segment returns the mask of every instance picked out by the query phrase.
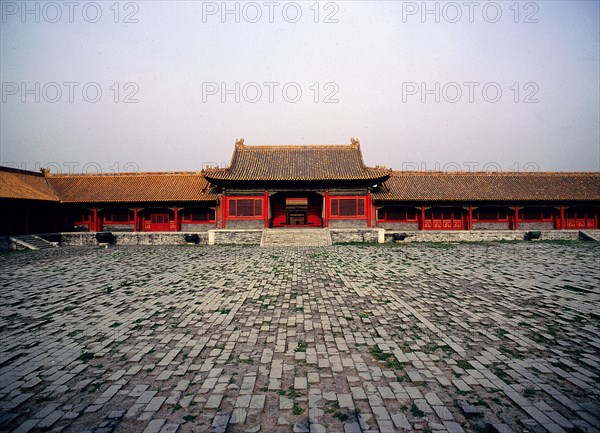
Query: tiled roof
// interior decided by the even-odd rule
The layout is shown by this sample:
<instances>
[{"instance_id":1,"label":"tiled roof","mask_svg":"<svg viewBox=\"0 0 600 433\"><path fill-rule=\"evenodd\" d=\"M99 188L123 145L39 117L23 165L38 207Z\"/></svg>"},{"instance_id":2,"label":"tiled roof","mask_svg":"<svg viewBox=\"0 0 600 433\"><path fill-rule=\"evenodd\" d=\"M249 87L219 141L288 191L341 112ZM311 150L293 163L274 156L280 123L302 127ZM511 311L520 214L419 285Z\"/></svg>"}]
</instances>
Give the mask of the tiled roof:
<instances>
[{"instance_id":1,"label":"tiled roof","mask_svg":"<svg viewBox=\"0 0 600 433\"><path fill-rule=\"evenodd\" d=\"M43 175L38 173L4 167L0 167L0 198L10 198L35 200L58 201L59 199L47 183Z\"/></svg>"},{"instance_id":2,"label":"tiled roof","mask_svg":"<svg viewBox=\"0 0 600 433\"><path fill-rule=\"evenodd\" d=\"M283 181L336 180L380 180L388 177L388 169L370 168L365 166L358 141L353 140L352 145L312 145L308 146L292 145L260 146L246 146L240 142L236 143L230 166L224 169L210 169L203 171L206 178L217 183L221 180L248 181Z\"/></svg>"},{"instance_id":3,"label":"tiled roof","mask_svg":"<svg viewBox=\"0 0 600 433\"><path fill-rule=\"evenodd\" d=\"M217 199L216 193L200 173L186 172L188 173L151 173L72 175L49 175L47 179L49 183L63 202L164 202L187 201L212 201Z\"/></svg>"},{"instance_id":4,"label":"tiled roof","mask_svg":"<svg viewBox=\"0 0 600 433\"><path fill-rule=\"evenodd\" d=\"M556 172L498 173L477 173L404 172L393 172L391 176L374 195L374 200L431 201L584 201L600 201L600 172L576 173Z\"/></svg>"}]
</instances>

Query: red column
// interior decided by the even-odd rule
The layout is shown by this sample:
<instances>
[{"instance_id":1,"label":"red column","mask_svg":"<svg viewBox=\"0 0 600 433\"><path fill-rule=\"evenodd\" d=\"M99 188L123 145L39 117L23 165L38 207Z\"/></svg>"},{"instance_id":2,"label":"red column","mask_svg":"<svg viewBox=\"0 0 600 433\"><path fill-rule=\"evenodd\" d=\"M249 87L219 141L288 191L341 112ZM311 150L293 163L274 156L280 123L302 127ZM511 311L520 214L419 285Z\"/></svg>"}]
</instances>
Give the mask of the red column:
<instances>
[{"instance_id":1,"label":"red column","mask_svg":"<svg viewBox=\"0 0 600 433\"><path fill-rule=\"evenodd\" d=\"M220 215L220 210L221 210L219 205L217 202L215 209L215 228L218 228L219 221Z\"/></svg>"},{"instance_id":2,"label":"red column","mask_svg":"<svg viewBox=\"0 0 600 433\"><path fill-rule=\"evenodd\" d=\"M264 206L263 204L264 220L265 228L268 228L269 224L269 216L268 218L269 212L269 198L268 191L265 191L264 196Z\"/></svg>"},{"instance_id":3,"label":"red column","mask_svg":"<svg viewBox=\"0 0 600 433\"><path fill-rule=\"evenodd\" d=\"M468 230L472 230L473 225L472 224L472 206L469 206L468 213Z\"/></svg>"},{"instance_id":4,"label":"red column","mask_svg":"<svg viewBox=\"0 0 600 433\"><path fill-rule=\"evenodd\" d=\"M366 209L367 223L367 227L370 228L371 226L371 194L370 191L367 195L366 202Z\"/></svg>"},{"instance_id":5,"label":"red column","mask_svg":"<svg viewBox=\"0 0 600 433\"><path fill-rule=\"evenodd\" d=\"M178 208L179 207L175 206L174 211L175 229L175 231L180 231L179 226L179 221Z\"/></svg>"},{"instance_id":6,"label":"red column","mask_svg":"<svg viewBox=\"0 0 600 433\"><path fill-rule=\"evenodd\" d=\"M518 214L519 208L517 207L515 207L515 217L514 230L518 230Z\"/></svg>"},{"instance_id":7,"label":"red column","mask_svg":"<svg viewBox=\"0 0 600 433\"><path fill-rule=\"evenodd\" d=\"M324 220L324 227L328 227L328 222L330 210L330 203L328 191L325 191L324 196L325 205Z\"/></svg>"},{"instance_id":8,"label":"red column","mask_svg":"<svg viewBox=\"0 0 600 433\"><path fill-rule=\"evenodd\" d=\"M138 209L136 208L134 208L134 232L137 232L138 230Z\"/></svg>"},{"instance_id":9,"label":"red column","mask_svg":"<svg viewBox=\"0 0 600 433\"><path fill-rule=\"evenodd\" d=\"M425 220L425 207L423 206L421 206L420 230L424 230L425 226L424 224Z\"/></svg>"},{"instance_id":10,"label":"red column","mask_svg":"<svg viewBox=\"0 0 600 433\"><path fill-rule=\"evenodd\" d=\"M98 231L98 216L97 209L95 206L93 209L93 223L92 225L93 231Z\"/></svg>"},{"instance_id":11,"label":"red column","mask_svg":"<svg viewBox=\"0 0 600 433\"><path fill-rule=\"evenodd\" d=\"M221 208L222 212L222 221L221 228L225 229L226 227L226 221L227 205L226 198L224 197L222 197L222 204Z\"/></svg>"},{"instance_id":12,"label":"red column","mask_svg":"<svg viewBox=\"0 0 600 433\"><path fill-rule=\"evenodd\" d=\"M564 206L560 206L560 218L559 229L563 229L565 228L564 211Z\"/></svg>"},{"instance_id":13,"label":"red column","mask_svg":"<svg viewBox=\"0 0 600 433\"><path fill-rule=\"evenodd\" d=\"M378 217L377 210L376 206L374 205L372 201L372 196L371 198L371 217L375 227L379 227Z\"/></svg>"}]
</instances>

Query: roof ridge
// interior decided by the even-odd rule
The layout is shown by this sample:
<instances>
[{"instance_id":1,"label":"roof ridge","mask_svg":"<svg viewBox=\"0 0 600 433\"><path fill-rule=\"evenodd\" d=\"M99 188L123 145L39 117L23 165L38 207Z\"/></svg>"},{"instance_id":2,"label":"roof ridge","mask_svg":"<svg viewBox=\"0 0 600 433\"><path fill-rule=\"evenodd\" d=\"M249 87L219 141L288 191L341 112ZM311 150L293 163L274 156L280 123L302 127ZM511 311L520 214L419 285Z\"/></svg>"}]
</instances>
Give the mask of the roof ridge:
<instances>
[{"instance_id":1,"label":"roof ridge","mask_svg":"<svg viewBox=\"0 0 600 433\"><path fill-rule=\"evenodd\" d=\"M351 150L358 150L355 146L351 144L313 144L309 145L295 144L273 144L271 145L242 145L236 148L236 150L270 150L293 149L339 149L341 148Z\"/></svg>"},{"instance_id":2,"label":"roof ridge","mask_svg":"<svg viewBox=\"0 0 600 433\"><path fill-rule=\"evenodd\" d=\"M429 170L417 171L409 170L405 171L399 170L390 170L391 176L398 175L456 175L465 176L469 175L490 176L541 176L539 175L550 176L575 175L588 176L593 175L600 176L600 172L556 171L523 171L519 172L513 171L509 172L495 171L490 172L482 171L443 171Z\"/></svg>"},{"instance_id":3,"label":"roof ridge","mask_svg":"<svg viewBox=\"0 0 600 433\"><path fill-rule=\"evenodd\" d=\"M0 165L0 172L11 173L21 174L33 176L42 177L44 176L43 172L39 171L33 171L25 169L3 166Z\"/></svg>"},{"instance_id":4,"label":"roof ridge","mask_svg":"<svg viewBox=\"0 0 600 433\"><path fill-rule=\"evenodd\" d=\"M202 171L176 171L172 172L133 172L111 173L101 172L103 173L86 173L54 174L50 173L46 176L49 178L74 178L78 177L82 178L89 177L129 177L152 176L203 176Z\"/></svg>"}]
</instances>

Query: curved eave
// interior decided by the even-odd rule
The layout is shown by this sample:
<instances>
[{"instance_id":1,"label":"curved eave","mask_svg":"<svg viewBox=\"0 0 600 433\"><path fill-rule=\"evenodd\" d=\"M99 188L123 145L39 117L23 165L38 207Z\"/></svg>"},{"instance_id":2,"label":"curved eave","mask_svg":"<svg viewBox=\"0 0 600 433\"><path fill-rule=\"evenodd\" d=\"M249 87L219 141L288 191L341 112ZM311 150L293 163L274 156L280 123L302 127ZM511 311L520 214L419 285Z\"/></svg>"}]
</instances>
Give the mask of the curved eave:
<instances>
[{"instance_id":1,"label":"curved eave","mask_svg":"<svg viewBox=\"0 0 600 433\"><path fill-rule=\"evenodd\" d=\"M146 198L137 200L127 199L110 199L99 198L92 200L66 200L60 202L66 204L71 203L86 204L109 203L125 203L138 204L167 203L179 203L186 202L184 203L197 202L201 203L208 202L216 202L218 198L216 196L213 198L202 198L184 199L180 198L166 199L163 198L159 199Z\"/></svg>"},{"instance_id":2,"label":"curved eave","mask_svg":"<svg viewBox=\"0 0 600 433\"><path fill-rule=\"evenodd\" d=\"M7 195L2 195L1 194L0 199L11 200L19 200L34 201L38 201L52 203L58 203L61 201L60 200L56 198L34 197L11 196Z\"/></svg>"},{"instance_id":3,"label":"curved eave","mask_svg":"<svg viewBox=\"0 0 600 433\"><path fill-rule=\"evenodd\" d=\"M470 197L458 198L430 197L386 197L374 192L373 197L373 201L398 202L415 202L432 203L436 202L457 203L510 203L533 202L543 202L547 203L562 202L596 202L600 203L600 197L595 198L583 197L575 197L571 196L567 197L543 198L535 197L524 197L502 198L487 197L483 198L468 198Z\"/></svg>"},{"instance_id":4,"label":"curved eave","mask_svg":"<svg viewBox=\"0 0 600 433\"><path fill-rule=\"evenodd\" d=\"M364 181L371 181L375 183L379 183L383 182L389 178L390 174L381 174L369 176L357 177L347 177L343 178L329 177L295 178L269 177L271 178L254 178L250 179L248 178L224 175L218 176L212 176L206 173L204 176L206 180L213 184L218 184L221 182L242 182L246 183L255 182L341 182Z\"/></svg>"}]
</instances>

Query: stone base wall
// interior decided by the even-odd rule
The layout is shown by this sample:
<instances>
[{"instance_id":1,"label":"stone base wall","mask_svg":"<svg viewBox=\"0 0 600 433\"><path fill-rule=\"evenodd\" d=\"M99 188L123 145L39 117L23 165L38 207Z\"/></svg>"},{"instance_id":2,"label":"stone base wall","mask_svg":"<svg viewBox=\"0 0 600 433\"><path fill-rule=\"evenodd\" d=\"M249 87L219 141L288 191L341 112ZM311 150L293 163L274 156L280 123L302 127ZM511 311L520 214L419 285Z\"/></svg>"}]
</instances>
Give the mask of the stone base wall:
<instances>
[{"instance_id":1,"label":"stone base wall","mask_svg":"<svg viewBox=\"0 0 600 433\"><path fill-rule=\"evenodd\" d=\"M391 242L394 233L404 233L407 235L406 239L397 243L418 242L467 242L490 241L509 241L524 240L527 230L473 230L469 231L406 231L402 232L396 231L385 231L385 242ZM541 232L541 240L579 240L579 230L546 230Z\"/></svg>"},{"instance_id":2,"label":"stone base wall","mask_svg":"<svg viewBox=\"0 0 600 433\"><path fill-rule=\"evenodd\" d=\"M505 221L506 222L473 222L473 230L510 230L509 223Z\"/></svg>"},{"instance_id":3,"label":"stone base wall","mask_svg":"<svg viewBox=\"0 0 600 433\"><path fill-rule=\"evenodd\" d=\"M179 232L147 232L145 233L116 234L116 245L184 245L186 242L183 233ZM207 237L205 233L198 233L201 244L207 244Z\"/></svg>"},{"instance_id":4,"label":"stone base wall","mask_svg":"<svg viewBox=\"0 0 600 433\"><path fill-rule=\"evenodd\" d=\"M184 233L180 232L114 232L115 240L115 245L182 245L186 244ZM61 239L60 244L66 246L95 246L99 245L95 237L95 232L79 233L60 233ZM207 232L195 232L199 237L199 244L208 244L208 237Z\"/></svg>"},{"instance_id":5,"label":"stone base wall","mask_svg":"<svg viewBox=\"0 0 600 433\"><path fill-rule=\"evenodd\" d=\"M209 245L220 244L234 244L257 245L261 244L263 233L263 229L247 230L223 229L217 230L209 230L207 233Z\"/></svg>"},{"instance_id":6,"label":"stone base wall","mask_svg":"<svg viewBox=\"0 0 600 433\"><path fill-rule=\"evenodd\" d=\"M381 228L367 228L363 229L329 229L332 243L360 242L375 243L392 242L393 233L405 233L406 239L396 243L420 242L471 242L494 241L523 241L528 230L482 230L460 231L403 231L385 230ZM237 244L260 245L264 230L234 230L226 229L220 230L212 229L207 231L187 232L114 232L116 245L181 245L186 244L184 235L193 233L199 235L199 244L207 245L220 244ZM99 246L95 236L95 232L69 232L65 233L39 234L39 236L51 241L58 241L63 246ZM541 240L564 240L573 241L580 240L580 230L541 230ZM15 249L21 248L10 241L8 236L1 236L0 241L0 251ZM592 238L600 240L600 230L584 230Z\"/></svg>"},{"instance_id":7,"label":"stone base wall","mask_svg":"<svg viewBox=\"0 0 600 433\"><path fill-rule=\"evenodd\" d=\"M332 243L360 242L373 243L383 242L383 238L385 233L384 229L380 228L368 228L364 229L329 229Z\"/></svg>"},{"instance_id":8,"label":"stone base wall","mask_svg":"<svg viewBox=\"0 0 600 433\"><path fill-rule=\"evenodd\" d=\"M367 228L367 220L361 220L329 219L328 224L329 228Z\"/></svg>"},{"instance_id":9,"label":"stone base wall","mask_svg":"<svg viewBox=\"0 0 600 433\"><path fill-rule=\"evenodd\" d=\"M61 233L60 246L96 246L99 244L95 238L95 232L69 232L67 233Z\"/></svg>"},{"instance_id":10,"label":"stone base wall","mask_svg":"<svg viewBox=\"0 0 600 433\"><path fill-rule=\"evenodd\" d=\"M214 223L202 224L188 224L182 223L181 226L181 231L184 232L207 232L207 231L215 228L215 224Z\"/></svg>"},{"instance_id":11,"label":"stone base wall","mask_svg":"<svg viewBox=\"0 0 600 433\"><path fill-rule=\"evenodd\" d=\"M411 231L415 231L418 230L418 222L378 222L378 227L383 228L386 230Z\"/></svg>"},{"instance_id":12,"label":"stone base wall","mask_svg":"<svg viewBox=\"0 0 600 433\"><path fill-rule=\"evenodd\" d=\"M555 225L551 222L533 222L529 223L525 222L519 222L518 227L519 230L553 230Z\"/></svg>"},{"instance_id":13,"label":"stone base wall","mask_svg":"<svg viewBox=\"0 0 600 433\"><path fill-rule=\"evenodd\" d=\"M103 227L103 231L118 232L133 232L134 230L134 225L132 224L104 224Z\"/></svg>"},{"instance_id":14,"label":"stone base wall","mask_svg":"<svg viewBox=\"0 0 600 433\"><path fill-rule=\"evenodd\" d=\"M231 229L235 230L256 229L262 229L265 227L265 223L264 218L260 220L229 220L225 222L226 229L224 230Z\"/></svg>"}]
</instances>

